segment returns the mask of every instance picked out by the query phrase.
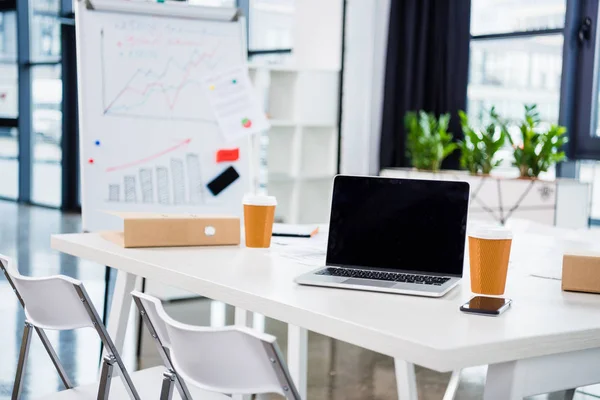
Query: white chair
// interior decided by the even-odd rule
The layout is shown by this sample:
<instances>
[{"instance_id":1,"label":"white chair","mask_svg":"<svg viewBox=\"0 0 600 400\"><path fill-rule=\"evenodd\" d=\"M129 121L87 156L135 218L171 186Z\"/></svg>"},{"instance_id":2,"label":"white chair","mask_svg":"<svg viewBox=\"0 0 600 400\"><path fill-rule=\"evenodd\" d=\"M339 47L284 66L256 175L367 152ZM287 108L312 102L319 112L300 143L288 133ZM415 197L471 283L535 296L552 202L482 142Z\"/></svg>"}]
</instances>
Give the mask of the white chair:
<instances>
[{"instance_id":1,"label":"white chair","mask_svg":"<svg viewBox=\"0 0 600 400\"><path fill-rule=\"evenodd\" d=\"M12 395L12 400L17 400L20 396L22 390L25 367L31 339L32 329L36 330L67 390L73 387L60 361L45 334L43 329L60 330L69 330L87 327L95 328L106 349L107 354L103 360L100 383L97 394L97 399L108 399L111 386L112 372L115 362L120 370L126 391L131 399L139 400L140 398L122 361L83 285L80 281L64 276L55 276L43 278L33 278L21 276L8 258L0 255L0 267L25 310L26 319L16 375Z\"/></svg>"},{"instance_id":2,"label":"white chair","mask_svg":"<svg viewBox=\"0 0 600 400\"><path fill-rule=\"evenodd\" d=\"M243 327L208 328L188 325L175 321L167 315L160 301L154 297L135 291L132 296L142 316L144 322L155 341L160 355L167 369L164 375L160 400L170 400L174 384L183 400L191 400L192 398L186 384L208 391L231 395L250 395L268 393L277 393L289 399L301 400L277 345L275 337Z\"/></svg>"}]
</instances>

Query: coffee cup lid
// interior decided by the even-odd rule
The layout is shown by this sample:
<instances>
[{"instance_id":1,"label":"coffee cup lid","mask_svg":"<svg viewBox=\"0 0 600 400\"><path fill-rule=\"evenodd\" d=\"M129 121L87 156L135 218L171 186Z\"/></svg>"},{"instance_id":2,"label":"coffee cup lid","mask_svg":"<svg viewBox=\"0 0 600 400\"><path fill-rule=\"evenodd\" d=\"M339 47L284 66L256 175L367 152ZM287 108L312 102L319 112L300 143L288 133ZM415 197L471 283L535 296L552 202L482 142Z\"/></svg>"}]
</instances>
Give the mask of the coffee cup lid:
<instances>
[{"instance_id":1,"label":"coffee cup lid","mask_svg":"<svg viewBox=\"0 0 600 400\"><path fill-rule=\"evenodd\" d=\"M480 227L472 230L469 234L470 237L493 240L499 240L512 239L513 236L511 231L505 228L497 227Z\"/></svg>"},{"instance_id":2,"label":"coffee cup lid","mask_svg":"<svg viewBox=\"0 0 600 400\"><path fill-rule=\"evenodd\" d=\"M248 193L243 196L243 204L246 205L269 206L277 206L277 201L275 196L259 195Z\"/></svg>"}]
</instances>

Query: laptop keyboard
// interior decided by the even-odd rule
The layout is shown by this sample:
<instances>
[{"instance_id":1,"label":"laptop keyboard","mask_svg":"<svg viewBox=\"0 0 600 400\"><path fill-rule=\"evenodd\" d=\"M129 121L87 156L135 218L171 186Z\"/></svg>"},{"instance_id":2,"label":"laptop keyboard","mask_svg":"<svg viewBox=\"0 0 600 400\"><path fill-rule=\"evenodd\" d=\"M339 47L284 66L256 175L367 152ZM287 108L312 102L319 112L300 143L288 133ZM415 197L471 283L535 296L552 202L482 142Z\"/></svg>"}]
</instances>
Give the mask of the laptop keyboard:
<instances>
[{"instance_id":1,"label":"laptop keyboard","mask_svg":"<svg viewBox=\"0 0 600 400\"><path fill-rule=\"evenodd\" d=\"M373 271L343 268L330 268L332 267L321 270L315 274L319 275L334 276L352 278L357 278L408 283L440 286L451 279L446 277L419 275L400 273Z\"/></svg>"}]
</instances>

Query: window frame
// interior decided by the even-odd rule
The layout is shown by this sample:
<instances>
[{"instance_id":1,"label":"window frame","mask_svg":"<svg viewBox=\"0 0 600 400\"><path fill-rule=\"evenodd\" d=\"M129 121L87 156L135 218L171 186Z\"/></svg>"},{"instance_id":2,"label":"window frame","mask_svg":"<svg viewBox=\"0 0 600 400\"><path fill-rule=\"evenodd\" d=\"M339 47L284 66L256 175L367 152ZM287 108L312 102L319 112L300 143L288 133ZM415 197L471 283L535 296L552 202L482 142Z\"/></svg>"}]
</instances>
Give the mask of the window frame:
<instances>
[{"instance_id":1,"label":"window frame","mask_svg":"<svg viewBox=\"0 0 600 400\"><path fill-rule=\"evenodd\" d=\"M598 0L581 1L577 0L568 0L567 5L567 14L566 19L570 26L565 33L565 41L563 53L563 73L561 87L561 124L566 126L569 133L569 141L567 153L571 160L600 160L600 137L592 136L592 132L595 128L593 112L597 103L597 89L598 81L596 65L597 26L599 7ZM580 41L579 36L584 18L590 18L591 28L589 40ZM589 82L594 82L590 86Z\"/></svg>"}]
</instances>

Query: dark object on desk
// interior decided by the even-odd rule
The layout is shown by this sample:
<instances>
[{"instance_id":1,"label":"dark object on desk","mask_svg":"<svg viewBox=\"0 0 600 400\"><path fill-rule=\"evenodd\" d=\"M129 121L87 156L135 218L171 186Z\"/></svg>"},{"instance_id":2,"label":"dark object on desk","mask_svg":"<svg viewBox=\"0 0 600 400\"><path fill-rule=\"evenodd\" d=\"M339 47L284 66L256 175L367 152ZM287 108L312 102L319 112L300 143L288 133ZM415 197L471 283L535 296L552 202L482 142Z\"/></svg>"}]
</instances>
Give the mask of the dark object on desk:
<instances>
[{"instance_id":1,"label":"dark object on desk","mask_svg":"<svg viewBox=\"0 0 600 400\"><path fill-rule=\"evenodd\" d=\"M303 225L291 224L275 223L273 226L272 236L283 237L310 238L317 234L319 231L319 227L316 225Z\"/></svg>"},{"instance_id":2,"label":"dark object on desk","mask_svg":"<svg viewBox=\"0 0 600 400\"><path fill-rule=\"evenodd\" d=\"M562 290L567 291L571 291L593 293L600 293L600 253L587 253L582 252L578 253L569 253L564 255L563 259L562 282Z\"/></svg>"},{"instance_id":3,"label":"dark object on desk","mask_svg":"<svg viewBox=\"0 0 600 400\"><path fill-rule=\"evenodd\" d=\"M474 296L471 300L460 307L461 312L485 315L492 316L497 316L503 313L512 304L512 300L503 298L480 296Z\"/></svg>"},{"instance_id":4,"label":"dark object on desk","mask_svg":"<svg viewBox=\"0 0 600 400\"><path fill-rule=\"evenodd\" d=\"M219 175L206 185L213 195L216 196L237 180L240 176L234 167L232 165L226 169Z\"/></svg>"}]
</instances>

